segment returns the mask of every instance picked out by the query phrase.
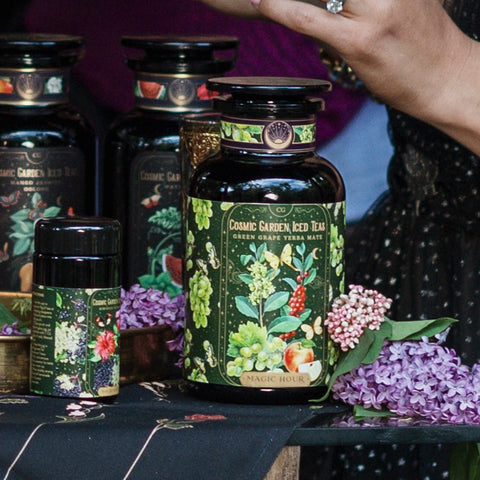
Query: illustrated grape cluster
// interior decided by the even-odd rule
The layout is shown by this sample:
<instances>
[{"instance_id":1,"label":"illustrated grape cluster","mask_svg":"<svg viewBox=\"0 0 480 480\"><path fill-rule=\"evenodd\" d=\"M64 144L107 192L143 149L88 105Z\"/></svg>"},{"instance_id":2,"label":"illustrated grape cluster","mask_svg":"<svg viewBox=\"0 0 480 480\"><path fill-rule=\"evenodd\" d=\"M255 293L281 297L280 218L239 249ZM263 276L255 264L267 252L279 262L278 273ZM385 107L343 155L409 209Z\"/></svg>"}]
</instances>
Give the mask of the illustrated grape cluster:
<instances>
[{"instance_id":1,"label":"illustrated grape cluster","mask_svg":"<svg viewBox=\"0 0 480 480\"><path fill-rule=\"evenodd\" d=\"M94 375L94 381L93 390L98 391L100 387L104 387L112 385L112 380L113 372L115 368L116 364L116 359L112 357L106 361L99 362L95 368Z\"/></svg>"},{"instance_id":2,"label":"illustrated grape cluster","mask_svg":"<svg viewBox=\"0 0 480 480\"><path fill-rule=\"evenodd\" d=\"M195 220L197 224L199 230L206 229L210 228L210 218L213 214L212 209L212 201L206 200L193 198L191 199L193 212L195 213Z\"/></svg>"},{"instance_id":3,"label":"illustrated grape cluster","mask_svg":"<svg viewBox=\"0 0 480 480\"><path fill-rule=\"evenodd\" d=\"M189 281L190 293L190 308L191 306L193 320L197 328L202 327L206 327L208 322L208 316L211 311L209 305L210 297L213 292L210 279L201 271L196 271Z\"/></svg>"},{"instance_id":4,"label":"illustrated grape cluster","mask_svg":"<svg viewBox=\"0 0 480 480\"><path fill-rule=\"evenodd\" d=\"M238 355L231 361L227 362L227 375L233 377L239 377L245 372L256 370L256 371L273 370L281 365L283 361L283 351L285 350L286 344L280 337L273 337L264 343L257 342L249 346L244 346L238 349Z\"/></svg>"}]
</instances>

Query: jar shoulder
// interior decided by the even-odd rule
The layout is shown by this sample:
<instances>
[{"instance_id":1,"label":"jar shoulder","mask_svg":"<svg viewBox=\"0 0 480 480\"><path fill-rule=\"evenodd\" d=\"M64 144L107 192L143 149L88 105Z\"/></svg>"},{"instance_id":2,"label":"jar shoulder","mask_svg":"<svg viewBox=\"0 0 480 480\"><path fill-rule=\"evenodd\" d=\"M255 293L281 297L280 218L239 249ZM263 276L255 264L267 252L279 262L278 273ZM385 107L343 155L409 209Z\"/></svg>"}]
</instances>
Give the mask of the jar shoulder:
<instances>
[{"instance_id":1,"label":"jar shoulder","mask_svg":"<svg viewBox=\"0 0 480 480\"><path fill-rule=\"evenodd\" d=\"M327 160L314 154L295 161L283 161L278 159L274 162L272 158L263 161L259 158L257 162L234 161L225 159L221 154L209 159L199 166L190 180L188 190L190 196L222 201L238 201L270 203L301 203L336 202L345 200L345 190L343 181L337 169Z\"/></svg>"}]
</instances>

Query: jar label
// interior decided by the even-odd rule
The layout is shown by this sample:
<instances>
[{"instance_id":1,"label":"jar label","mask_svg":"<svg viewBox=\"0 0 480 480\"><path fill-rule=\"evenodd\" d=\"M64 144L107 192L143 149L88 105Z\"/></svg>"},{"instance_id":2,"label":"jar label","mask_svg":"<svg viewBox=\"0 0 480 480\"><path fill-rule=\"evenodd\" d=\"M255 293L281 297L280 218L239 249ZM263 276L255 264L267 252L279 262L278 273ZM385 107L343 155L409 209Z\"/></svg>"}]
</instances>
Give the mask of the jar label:
<instances>
[{"instance_id":1,"label":"jar label","mask_svg":"<svg viewBox=\"0 0 480 480\"><path fill-rule=\"evenodd\" d=\"M85 213L86 204L85 191L85 164L82 152L74 148L38 148L28 149L0 148L0 290L31 292L32 272L32 261L34 234L34 223L38 218Z\"/></svg>"},{"instance_id":2,"label":"jar label","mask_svg":"<svg viewBox=\"0 0 480 480\"><path fill-rule=\"evenodd\" d=\"M254 152L265 152L272 153L276 152L287 153L296 153L312 151L315 147L315 137L316 125L314 116L304 119L298 119L284 120L278 119L272 120L235 118L226 116L222 116L221 121L221 139L222 145L231 149L244 150Z\"/></svg>"},{"instance_id":3,"label":"jar label","mask_svg":"<svg viewBox=\"0 0 480 480\"><path fill-rule=\"evenodd\" d=\"M187 295L184 347L185 361L185 377L192 381L239 387L276 388L326 386L337 356L337 350L326 334L324 321L333 299L343 292L344 282L343 250L345 221L345 202L326 204L272 204L228 203L189 197L187 201L185 276Z\"/></svg>"},{"instance_id":4,"label":"jar label","mask_svg":"<svg viewBox=\"0 0 480 480\"><path fill-rule=\"evenodd\" d=\"M30 387L34 393L65 397L102 397L116 395L119 390L119 349L118 345L119 333L115 314L120 307L120 287L101 289L63 288L38 285L34 284L32 294L31 372Z\"/></svg>"},{"instance_id":5,"label":"jar label","mask_svg":"<svg viewBox=\"0 0 480 480\"><path fill-rule=\"evenodd\" d=\"M69 102L69 97L70 69L0 69L0 104L6 105L25 106L41 106L65 103Z\"/></svg>"},{"instance_id":6,"label":"jar label","mask_svg":"<svg viewBox=\"0 0 480 480\"><path fill-rule=\"evenodd\" d=\"M182 208L181 182L179 160L174 152L145 152L135 156L130 173L130 191L127 234L128 238L126 257L128 272L128 285L139 282L147 288L152 287L166 291L171 295L177 295L182 291L181 260L182 246L181 242Z\"/></svg>"},{"instance_id":7,"label":"jar label","mask_svg":"<svg viewBox=\"0 0 480 480\"><path fill-rule=\"evenodd\" d=\"M212 99L219 94L209 91L206 87L206 82L209 77L202 76L182 74L171 75L146 73L136 73L134 93L135 99L135 105L142 108L168 111L173 112L182 112L205 111L212 109Z\"/></svg>"}]
</instances>

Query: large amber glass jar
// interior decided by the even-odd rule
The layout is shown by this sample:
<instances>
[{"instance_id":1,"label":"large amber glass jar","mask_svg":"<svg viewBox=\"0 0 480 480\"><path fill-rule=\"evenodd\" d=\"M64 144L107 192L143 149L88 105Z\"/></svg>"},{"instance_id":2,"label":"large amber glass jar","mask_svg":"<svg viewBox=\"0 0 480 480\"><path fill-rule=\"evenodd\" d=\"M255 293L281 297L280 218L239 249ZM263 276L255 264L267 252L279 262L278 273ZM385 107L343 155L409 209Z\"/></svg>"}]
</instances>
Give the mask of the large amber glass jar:
<instances>
[{"instance_id":1,"label":"large amber glass jar","mask_svg":"<svg viewBox=\"0 0 480 480\"><path fill-rule=\"evenodd\" d=\"M71 68L79 60L83 46L83 39L75 36L36 34L2 34L0 38L0 291L30 291L32 283L32 259L35 221L40 218L64 215L95 214L95 133L85 117L73 108L69 102L70 78Z\"/></svg>"},{"instance_id":2,"label":"large amber glass jar","mask_svg":"<svg viewBox=\"0 0 480 480\"><path fill-rule=\"evenodd\" d=\"M225 94L214 99L215 108L221 113L221 148L219 153L201 163L193 173L187 196L185 250L186 313L184 351L184 376L193 393L210 399L253 403L302 402L323 396L337 353L325 331L324 320L333 299L344 290L343 246L345 221L345 193L342 178L333 165L315 154L315 113L324 105L318 95L329 89L330 84L321 80L286 78L241 77L237 78L213 78L207 83L210 89Z\"/></svg>"},{"instance_id":3,"label":"large amber glass jar","mask_svg":"<svg viewBox=\"0 0 480 480\"><path fill-rule=\"evenodd\" d=\"M236 55L237 40L231 37L163 36L128 36L122 38L122 45L134 52L128 55L127 64L135 74L134 89L135 104L132 111L120 116L110 128L105 141L103 196L103 214L120 220L124 231L124 266L123 285L127 288L136 283L166 291L173 297L182 291L181 256L181 245L182 201L179 153L179 128L180 118L183 114L208 111L212 109L212 95L205 86L208 77L222 75L233 67Z\"/></svg>"}]
</instances>

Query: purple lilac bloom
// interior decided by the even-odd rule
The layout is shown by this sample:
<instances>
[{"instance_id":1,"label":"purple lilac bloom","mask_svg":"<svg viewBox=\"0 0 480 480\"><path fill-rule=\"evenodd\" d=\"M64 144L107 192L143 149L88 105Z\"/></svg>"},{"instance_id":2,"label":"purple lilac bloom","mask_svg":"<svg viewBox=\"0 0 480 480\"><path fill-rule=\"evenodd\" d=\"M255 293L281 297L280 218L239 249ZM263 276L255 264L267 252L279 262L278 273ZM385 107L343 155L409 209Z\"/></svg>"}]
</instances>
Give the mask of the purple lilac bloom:
<instances>
[{"instance_id":1,"label":"purple lilac bloom","mask_svg":"<svg viewBox=\"0 0 480 480\"><path fill-rule=\"evenodd\" d=\"M462 363L455 351L438 344L425 341L386 342L377 360L370 365L360 365L350 372L338 378L332 387L333 397L351 405L361 405L367 408L386 409L402 417L424 418L436 422L447 422L455 424L480 424L480 365L475 365L470 369Z\"/></svg>"},{"instance_id":2,"label":"purple lilac bloom","mask_svg":"<svg viewBox=\"0 0 480 480\"><path fill-rule=\"evenodd\" d=\"M11 324L4 324L0 332L0 335L23 335L21 331L18 330L18 322L16 321Z\"/></svg>"},{"instance_id":3,"label":"purple lilac bloom","mask_svg":"<svg viewBox=\"0 0 480 480\"><path fill-rule=\"evenodd\" d=\"M120 325L120 329L138 328L167 325L177 336L166 344L171 351L182 351L185 307L185 296L181 294L172 299L166 292L150 288L146 289L137 284L133 284L128 291L123 289L121 290L121 306L116 315Z\"/></svg>"}]
</instances>

